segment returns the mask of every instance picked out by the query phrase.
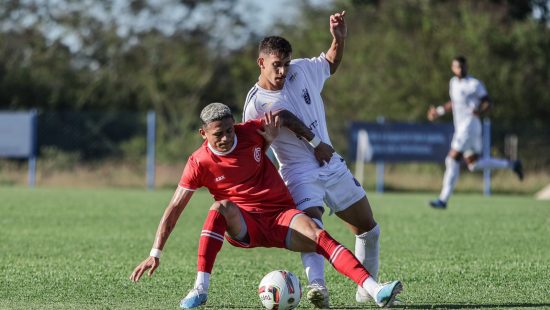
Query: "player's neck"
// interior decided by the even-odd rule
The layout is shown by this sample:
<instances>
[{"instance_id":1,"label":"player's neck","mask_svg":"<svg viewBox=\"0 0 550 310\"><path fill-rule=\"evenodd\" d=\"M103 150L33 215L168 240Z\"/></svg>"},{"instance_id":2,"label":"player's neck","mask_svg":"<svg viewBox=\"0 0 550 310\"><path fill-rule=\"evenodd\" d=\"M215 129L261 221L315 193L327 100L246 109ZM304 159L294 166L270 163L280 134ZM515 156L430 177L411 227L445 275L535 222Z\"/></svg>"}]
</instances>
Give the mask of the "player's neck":
<instances>
[{"instance_id":1,"label":"player's neck","mask_svg":"<svg viewBox=\"0 0 550 310\"><path fill-rule=\"evenodd\" d=\"M258 80L257 85L263 89L270 91L278 91L282 90L283 87L279 87L271 83L266 79L265 79L260 76L260 77Z\"/></svg>"}]
</instances>

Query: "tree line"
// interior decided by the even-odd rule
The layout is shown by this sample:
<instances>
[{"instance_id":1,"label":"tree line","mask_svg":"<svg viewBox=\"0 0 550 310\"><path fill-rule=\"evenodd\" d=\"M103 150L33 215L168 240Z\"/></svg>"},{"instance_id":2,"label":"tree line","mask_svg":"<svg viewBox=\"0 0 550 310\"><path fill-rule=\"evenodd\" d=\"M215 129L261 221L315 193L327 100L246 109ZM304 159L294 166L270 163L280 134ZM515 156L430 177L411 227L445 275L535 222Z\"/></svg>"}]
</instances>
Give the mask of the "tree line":
<instances>
[{"instance_id":1,"label":"tree line","mask_svg":"<svg viewBox=\"0 0 550 310\"><path fill-rule=\"evenodd\" d=\"M156 111L158 116L158 153L161 161L181 160L201 142L196 132L199 125L198 114L203 106L214 101L228 103L239 117L247 91L257 80L257 43L263 36L277 34L286 37L293 45L293 57L313 57L328 49L331 38L328 28L328 15L336 11L347 10L348 36L344 58L337 73L327 81L323 94L333 142L338 150L346 151L347 124L353 120L372 121L382 115L389 121L424 122L427 108L447 101L451 58L459 54L468 57L470 73L483 81L494 101L494 108L490 116L498 133L513 132L525 135L526 155L536 157L536 150L547 145L550 138L550 37L547 1L507 1L503 0L469 1L407 0L380 1L372 0L334 1L326 6L315 6L307 1L290 2L300 8L298 21L274 23L270 34L255 31L253 14L241 14L226 1L172 1L174 15L146 1L130 1L124 19L120 16L95 16L94 11L110 12L111 1L96 1L93 8L88 1L74 1L65 11L55 7L45 9L32 2L10 0L0 11L0 110L15 110L36 108L42 111ZM151 23L145 26L123 26L121 21L142 16ZM206 14L205 23L185 23L198 14ZM549 166L550 162L538 161L537 165ZM242 40L237 47L227 43Z\"/></svg>"}]
</instances>

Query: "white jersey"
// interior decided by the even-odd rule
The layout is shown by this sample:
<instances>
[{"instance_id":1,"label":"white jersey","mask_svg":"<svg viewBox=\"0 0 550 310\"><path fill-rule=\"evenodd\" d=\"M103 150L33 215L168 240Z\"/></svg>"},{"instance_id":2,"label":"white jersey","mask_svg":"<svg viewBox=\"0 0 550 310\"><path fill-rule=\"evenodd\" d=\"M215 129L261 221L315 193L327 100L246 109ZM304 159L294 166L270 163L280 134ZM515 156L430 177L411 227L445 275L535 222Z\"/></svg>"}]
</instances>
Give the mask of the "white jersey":
<instances>
[{"instance_id":1,"label":"white jersey","mask_svg":"<svg viewBox=\"0 0 550 310\"><path fill-rule=\"evenodd\" d=\"M291 61L283 89L276 91L272 91L261 88L258 84L254 85L247 95L243 112L243 121L262 118L266 112L272 111L287 110L295 115L307 126L325 143L332 145L328 134L324 106L321 94L324 83L330 76L330 66L323 53L318 57L307 59L296 59ZM280 165L280 171L283 179L287 182L309 176L315 176L333 173L343 167L347 169L343 160L338 154L334 154L329 164L320 167L316 159L312 148L307 141L298 137L291 131L286 128L281 128L280 133L271 146Z\"/></svg>"},{"instance_id":2,"label":"white jersey","mask_svg":"<svg viewBox=\"0 0 550 310\"><path fill-rule=\"evenodd\" d=\"M473 113L474 111L478 109L482 98L488 95L488 94L482 82L470 76L463 78L454 77L450 80L449 87L449 93L452 103L453 119L455 130L455 134L460 134L471 131L476 131L481 130L481 124L478 116Z\"/></svg>"}]
</instances>

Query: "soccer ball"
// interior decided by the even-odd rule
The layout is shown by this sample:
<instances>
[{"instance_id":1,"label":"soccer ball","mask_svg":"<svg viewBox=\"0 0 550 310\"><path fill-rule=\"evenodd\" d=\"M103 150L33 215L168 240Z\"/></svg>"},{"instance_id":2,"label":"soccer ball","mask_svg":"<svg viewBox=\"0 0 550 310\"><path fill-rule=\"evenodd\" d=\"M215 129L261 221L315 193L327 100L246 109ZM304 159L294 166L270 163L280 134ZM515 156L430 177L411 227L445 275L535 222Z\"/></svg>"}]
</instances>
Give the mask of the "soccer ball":
<instances>
[{"instance_id":1,"label":"soccer ball","mask_svg":"<svg viewBox=\"0 0 550 310\"><path fill-rule=\"evenodd\" d=\"M264 276L259 285L258 291L261 302L266 309L284 310L293 309L298 306L302 295L302 289L298 277L290 271L284 270L275 270Z\"/></svg>"}]
</instances>

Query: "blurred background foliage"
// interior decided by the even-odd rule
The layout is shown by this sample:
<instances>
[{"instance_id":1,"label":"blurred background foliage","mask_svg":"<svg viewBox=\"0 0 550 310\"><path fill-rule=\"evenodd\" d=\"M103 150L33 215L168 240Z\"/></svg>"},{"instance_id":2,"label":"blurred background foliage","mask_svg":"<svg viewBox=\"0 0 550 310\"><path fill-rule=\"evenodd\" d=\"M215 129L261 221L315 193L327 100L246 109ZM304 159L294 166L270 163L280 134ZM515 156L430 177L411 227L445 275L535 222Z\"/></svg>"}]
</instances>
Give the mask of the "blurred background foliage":
<instances>
[{"instance_id":1,"label":"blurred background foliage","mask_svg":"<svg viewBox=\"0 0 550 310\"><path fill-rule=\"evenodd\" d=\"M427 107L447 102L451 58L459 54L467 56L471 74L484 82L495 103L491 115L497 147L506 133L520 134L520 156L528 159L527 168L550 168L550 157L540 158L541 148L550 151L550 40L548 1L538 0L499 1L391 0L387 1L365 0L308 1L280 2L293 7L293 18L273 21L267 31L257 26L260 18L255 12L262 1L180 0L148 1L144 0L124 1L91 0L27 1L5 0L0 8L0 110L38 109L41 114L56 112L137 112L156 111L158 116L157 155L161 162L180 162L200 144L198 113L202 107L213 101L223 102L231 106L239 120L246 93L257 80L257 42L265 35L283 35L293 44L295 58L316 56L329 48L331 37L328 28L328 16L333 12L347 10L348 36L344 59L337 73L327 82L323 93L333 144L343 154L346 150L346 130L350 120L372 121L383 115L387 121L425 122ZM145 143L133 140L120 143L122 152L138 152L134 146ZM123 122L118 131L130 130L134 127ZM47 149L49 141L42 139L40 149Z\"/></svg>"}]
</instances>

